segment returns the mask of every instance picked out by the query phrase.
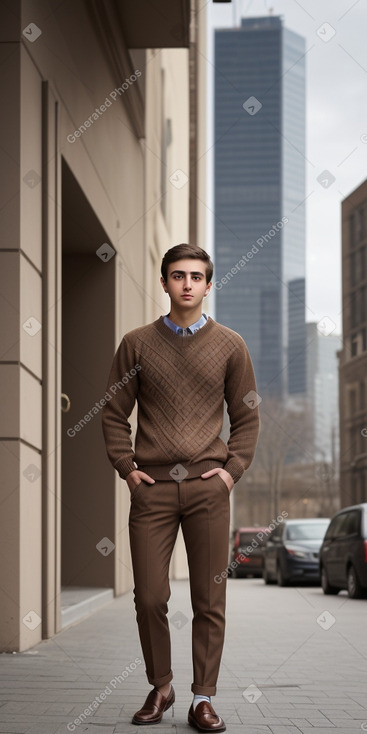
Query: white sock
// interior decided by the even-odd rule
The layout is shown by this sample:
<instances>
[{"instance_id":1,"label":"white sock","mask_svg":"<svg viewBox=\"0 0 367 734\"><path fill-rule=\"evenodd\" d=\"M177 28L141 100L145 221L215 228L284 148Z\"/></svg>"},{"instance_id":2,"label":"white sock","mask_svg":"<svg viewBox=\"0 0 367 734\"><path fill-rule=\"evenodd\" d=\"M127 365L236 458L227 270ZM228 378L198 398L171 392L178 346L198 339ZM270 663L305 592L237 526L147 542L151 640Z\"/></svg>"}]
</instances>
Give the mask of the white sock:
<instances>
[{"instance_id":1,"label":"white sock","mask_svg":"<svg viewBox=\"0 0 367 734\"><path fill-rule=\"evenodd\" d=\"M211 703L211 698L207 696L203 695L198 695L194 694L193 703L193 709L195 712L195 709L198 703L200 703L200 701L204 701L204 700L210 703Z\"/></svg>"}]
</instances>

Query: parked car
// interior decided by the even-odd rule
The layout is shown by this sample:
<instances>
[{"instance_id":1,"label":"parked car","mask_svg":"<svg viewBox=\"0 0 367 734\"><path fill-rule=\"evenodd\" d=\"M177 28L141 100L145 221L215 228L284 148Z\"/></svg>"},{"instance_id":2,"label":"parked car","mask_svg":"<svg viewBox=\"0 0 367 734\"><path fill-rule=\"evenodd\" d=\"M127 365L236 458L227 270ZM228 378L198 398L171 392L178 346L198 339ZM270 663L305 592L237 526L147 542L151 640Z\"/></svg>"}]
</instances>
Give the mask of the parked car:
<instances>
[{"instance_id":1,"label":"parked car","mask_svg":"<svg viewBox=\"0 0 367 734\"><path fill-rule=\"evenodd\" d=\"M305 519L287 519L276 527L268 538L264 550L263 578L266 584L277 582L279 586L285 586L292 582L298 581L309 581L320 582L319 557L319 551L330 520L329 518L309 518Z\"/></svg>"},{"instance_id":2,"label":"parked car","mask_svg":"<svg viewBox=\"0 0 367 734\"><path fill-rule=\"evenodd\" d=\"M367 502L342 509L332 518L324 539L320 553L320 570L322 587L325 594L336 594L343 589L347 589L350 598L361 598L367 594Z\"/></svg>"},{"instance_id":3,"label":"parked car","mask_svg":"<svg viewBox=\"0 0 367 734\"><path fill-rule=\"evenodd\" d=\"M266 533L268 529L261 527L240 527L234 533L233 546L231 552L230 559L229 574L234 578L238 578L245 577L250 575L260 577L262 576L263 558L262 550L266 540Z\"/></svg>"}]
</instances>

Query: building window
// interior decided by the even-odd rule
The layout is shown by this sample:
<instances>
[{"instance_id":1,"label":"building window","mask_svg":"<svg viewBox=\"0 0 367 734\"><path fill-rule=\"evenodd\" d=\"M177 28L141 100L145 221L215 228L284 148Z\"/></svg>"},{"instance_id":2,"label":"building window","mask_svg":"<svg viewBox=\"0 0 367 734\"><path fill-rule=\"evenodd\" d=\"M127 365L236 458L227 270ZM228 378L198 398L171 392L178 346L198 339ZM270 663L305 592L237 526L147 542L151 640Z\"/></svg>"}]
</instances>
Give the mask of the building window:
<instances>
[{"instance_id":1,"label":"building window","mask_svg":"<svg viewBox=\"0 0 367 734\"><path fill-rule=\"evenodd\" d=\"M366 449L366 440L363 432L365 428L365 424L364 422L360 424L359 429L359 452L360 454L365 453Z\"/></svg>"},{"instance_id":2,"label":"building window","mask_svg":"<svg viewBox=\"0 0 367 734\"><path fill-rule=\"evenodd\" d=\"M354 230L354 214L352 213L349 218L349 249L353 249L355 243Z\"/></svg>"},{"instance_id":3,"label":"building window","mask_svg":"<svg viewBox=\"0 0 367 734\"><path fill-rule=\"evenodd\" d=\"M365 408L366 391L365 390L365 382L361 380L359 387L360 388L359 395L359 404L360 410L364 410Z\"/></svg>"},{"instance_id":4,"label":"building window","mask_svg":"<svg viewBox=\"0 0 367 734\"><path fill-rule=\"evenodd\" d=\"M352 429L348 429L350 430L346 430L345 434L346 436L346 445L347 449L346 454L348 454L350 457L353 453L352 448L352 437L353 439Z\"/></svg>"},{"instance_id":5,"label":"building window","mask_svg":"<svg viewBox=\"0 0 367 734\"><path fill-rule=\"evenodd\" d=\"M358 336L356 333L351 335L351 357L357 356L358 352Z\"/></svg>"},{"instance_id":6,"label":"building window","mask_svg":"<svg viewBox=\"0 0 367 734\"><path fill-rule=\"evenodd\" d=\"M366 222L367 212L367 206L362 206L357 209L350 215L349 222L349 231L350 249L353 249L364 239L367 232L367 226Z\"/></svg>"},{"instance_id":7,"label":"building window","mask_svg":"<svg viewBox=\"0 0 367 734\"><path fill-rule=\"evenodd\" d=\"M367 251L366 245L360 249L360 279L361 281L365 280L366 276L366 249Z\"/></svg>"},{"instance_id":8,"label":"building window","mask_svg":"<svg viewBox=\"0 0 367 734\"><path fill-rule=\"evenodd\" d=\"M363 286L360 290L359 295L360 304L359 305L360 316L360 320L363 324L367 319L367 287Z\"/></svg>"},{"instance_id":9,"label":"building window","mask_svg":"<svg viewBox=\"0 0 367 734\"><path fill-rule=\"evenodd\" d=\"M349 396L348 413L348 417L351 418L354 416L357 410L357 392L355 388L353 389L349 389Z\"/></svg>"},{"instance_id":10,"label":"building window","mask_svg":"<svg viewBox=\"0 0 367 734\"><path fill-rule=\"evenodd\" d=\"M355 292L351 294L350 301L350 327L352 328L356 327L358 322L357 309L357 303L358 301L356 292Z\"/></svg>"},{"instance_id":11,"label":"building window","mask_svg":"<svg viewBox=\"0 0 367 734\"><path fill-rule=\"evenodd\" d=\"M356 243L359 243L364 237L365 226L364 225L364 212L363 208L359 208L356 213L355 219L356 223Z\"/></svg>"},{"instance_id":12,"label":"building window","mask_svg":"<svg viewBox=\"0 0 367 734\"><path fill-rule=\"evenodd\" d=\"M356 285L358 280L357 273L357 254L358 253L354 252L350 255L350 286L352 287Z\"/></svg>"}]
</instances>

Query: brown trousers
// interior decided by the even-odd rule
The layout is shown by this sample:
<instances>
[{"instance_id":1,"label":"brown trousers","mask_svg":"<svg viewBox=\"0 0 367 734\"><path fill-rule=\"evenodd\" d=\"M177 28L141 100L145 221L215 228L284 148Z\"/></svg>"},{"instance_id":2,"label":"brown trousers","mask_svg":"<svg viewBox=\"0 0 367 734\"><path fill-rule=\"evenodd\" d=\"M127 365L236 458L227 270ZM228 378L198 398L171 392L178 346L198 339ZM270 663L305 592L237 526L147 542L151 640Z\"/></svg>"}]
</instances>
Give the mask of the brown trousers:
<instances>
[{"instance_id":1,"label":"brown trousers","mask_svg":"<svg viewBox=\"0 0 367 734\"><path fill-rule=\"evenodd\" d=\"M170 632L167 617L170 590L168 573L170 560L175 543L180 523L186 548L189 569L191 600L193 613L192 628L193 693L211 696L216 694L216 686L224 641L225 627L226 577L221 575L228 565L229 527L230 513L229 490L218 473L207 479L199 477L188 478L181 481L156 480L153 485L143 480L132 490L129 520L129 530L134 579L134 600L140 640L149 683L158 687L172 680Z\"/></svg>"}]
</instances>

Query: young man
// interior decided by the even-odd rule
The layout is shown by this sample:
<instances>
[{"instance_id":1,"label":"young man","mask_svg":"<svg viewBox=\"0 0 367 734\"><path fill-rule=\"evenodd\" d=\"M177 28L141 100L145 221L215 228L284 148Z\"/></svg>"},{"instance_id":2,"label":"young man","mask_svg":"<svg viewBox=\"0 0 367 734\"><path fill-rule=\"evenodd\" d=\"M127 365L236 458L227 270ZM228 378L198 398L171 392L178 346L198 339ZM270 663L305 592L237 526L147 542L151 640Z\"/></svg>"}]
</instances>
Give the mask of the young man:
<instances>
[{"instance_id":1,"label":"young man","mask_svg":"<svg viewBox=\"0 0 367 734\"><path fill-rule=\"evenodd\" d=\"M211 706L211 696L215 696L225 632L226 578L219 576L228 566L230 491L253 460L259 429L259 412L248 395L256 390L253 367L246 344L239 334L202 313L202 300L210 293L213 265L207 253L198 246L183 244L170 248L163 257L161 268L161 285L170 298L170 312L150 324L139 327L125 334L115 354L107 387L114 385L113 396L103 408L103 429L108 458L130 489L129 533L134 579L134 603L148 682L153 686L143 706L132 718L133 724L154 724L160 722L164 712L173 704L175 697L172 681L170 635L167 616L170 591L168 574L170 560L180 524L182 528L188 560L193 618L192 622L193 700L188 715L188 722L200 731L224 731L227 727ZM228 445L218 437L222 427L224 398L227 404L231 427ZM130 438L131 428L128 419L134 406L138 400L138 421L134 452Z\"/></svg>"}]
</instances>

